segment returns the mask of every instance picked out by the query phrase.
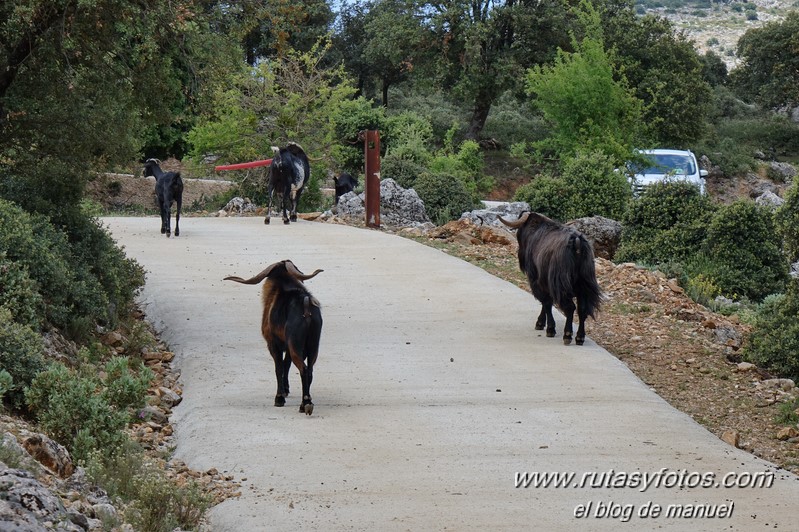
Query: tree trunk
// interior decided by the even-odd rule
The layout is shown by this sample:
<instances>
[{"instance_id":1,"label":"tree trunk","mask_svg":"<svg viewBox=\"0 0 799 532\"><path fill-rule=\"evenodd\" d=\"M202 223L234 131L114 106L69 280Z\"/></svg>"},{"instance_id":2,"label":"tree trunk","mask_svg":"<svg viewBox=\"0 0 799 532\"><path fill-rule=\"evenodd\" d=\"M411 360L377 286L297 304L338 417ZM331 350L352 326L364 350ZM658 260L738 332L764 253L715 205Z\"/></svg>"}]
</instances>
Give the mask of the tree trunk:
<instances>
[{"instance_id":1,"label":"tree trunk","mask_svg":"<svg viewBox=\"0 0 799 532\"><path fill-rule=\"evenodd\" d=\"M390 83L389 83L387 79L383 78L382 89L382 104L384 108L388 108L388 92Z\"/></svg>"},{"instance_id":2,"label":"tree trunk","mask_svg":"<svg viewBox=\"0 0 799 532\"><path fill-rule=\"evenodd\" d=\"M488 116L492 103L492 99L488 96L484 94L479 94L475 99L475 103L473 109L469 125L465 134L465 139L478 141Z\"/></svg>"}]
</instances>

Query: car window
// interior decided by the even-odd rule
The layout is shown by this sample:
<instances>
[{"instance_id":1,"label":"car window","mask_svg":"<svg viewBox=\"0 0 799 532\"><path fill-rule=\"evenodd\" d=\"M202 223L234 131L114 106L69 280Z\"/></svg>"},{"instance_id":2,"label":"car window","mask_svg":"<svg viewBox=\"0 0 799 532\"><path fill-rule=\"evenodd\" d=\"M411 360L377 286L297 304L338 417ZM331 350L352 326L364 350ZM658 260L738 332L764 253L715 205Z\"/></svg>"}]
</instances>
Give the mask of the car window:
<instances>
[{"instance_id":1,"label":"car window","mask_svg":"<svg viewBox=\"0 0 799 532\"><path fill-rule=\"evenodd\" d=\"M693 175L696 171L692 158L686 156L676 155L655 154L648 156L652 162L650 166L643 168L640 173L645 174L666 174L671 172L675 172L680 174Z\"/></svg>"}]
</instances>

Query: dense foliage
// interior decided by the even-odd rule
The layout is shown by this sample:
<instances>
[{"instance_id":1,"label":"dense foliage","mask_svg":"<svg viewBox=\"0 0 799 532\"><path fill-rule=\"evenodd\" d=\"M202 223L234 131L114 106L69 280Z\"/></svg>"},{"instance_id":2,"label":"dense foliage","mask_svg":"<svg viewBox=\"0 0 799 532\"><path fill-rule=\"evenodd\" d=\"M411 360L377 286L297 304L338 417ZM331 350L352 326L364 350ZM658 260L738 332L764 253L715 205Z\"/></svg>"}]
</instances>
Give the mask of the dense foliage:
<instances>
[{"instance_id":1,"label":"dense foliage","mask_svg":"<svg viewBox=\"0 0 799 532\"><path fill-rule=\"evenodd\" d=\"M623 173L614 171L639 147L683 147L708 156L723 176L758 170L755 153L788 159L799 153L799 126L773 109L799 104L796 43L799 14L746 33L737 46L742 64L729 73L718 55L699 55L690 41L664 18L637 13L630 0L457 1L393 0L335 3L324 0L165 1L161 0L12 0L0 3L0 396L7 407L34 417L81 460L115 464L125 445L124 428L140 405L150 375L135 362L93 355L70 366L47 364L41 333L54 328L89 351L96 328L118 326L144 281L144 271L118 248L100 223L80 206L86 186L96 173L127 168L146 157L190 156L196 165L269 158L272 146L298 141L312 157L312 180L299 207L309 210L326 206L320 189L329 171L363 172L363 129L380 130L384 175L418 191L435 223L443 223L476 206L495 186L487 171L485 146L520 157L518 167L493 173L501 177L520 170L529 178L514 194L535 210L560 220L597 214L622 220L625 234L617 258L658 266L680 277L691 294L706 302L718 295L763 300L747 354L752 360L796 378L798 292L795 281L787 285L786 262L799 260L799 193L795 184L775 217L750 202L719 206L692 187L674 182L656 185L634 200ZM185 502L164 496L154 504L137 506L142 530L185 522L158 512ZM263 170L233 174L244 194L265 203ZM136 498L169 488L142 476Z\"/></svg>"}]
</instances>

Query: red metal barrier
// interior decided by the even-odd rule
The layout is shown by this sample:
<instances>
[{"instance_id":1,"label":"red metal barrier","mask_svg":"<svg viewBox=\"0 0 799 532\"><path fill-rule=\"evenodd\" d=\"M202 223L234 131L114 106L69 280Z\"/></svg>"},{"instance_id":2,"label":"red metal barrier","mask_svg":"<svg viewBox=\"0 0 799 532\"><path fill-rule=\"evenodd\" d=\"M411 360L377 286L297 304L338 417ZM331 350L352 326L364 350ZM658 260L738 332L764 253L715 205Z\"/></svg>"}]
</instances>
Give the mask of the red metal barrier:
<instances>
[{"instance_id":1,"label":"red metal barrier","mask_svg":"<svg viewBox=\"0 0 799 532\"><path fill-rule=\"evenodd\" d=\"M273 159L267 159L265 160L252 161L250 162L215 166L215 171L237 170L250 168L262 166L268 166L272 164Z\"/></svg>"}]
</instances>

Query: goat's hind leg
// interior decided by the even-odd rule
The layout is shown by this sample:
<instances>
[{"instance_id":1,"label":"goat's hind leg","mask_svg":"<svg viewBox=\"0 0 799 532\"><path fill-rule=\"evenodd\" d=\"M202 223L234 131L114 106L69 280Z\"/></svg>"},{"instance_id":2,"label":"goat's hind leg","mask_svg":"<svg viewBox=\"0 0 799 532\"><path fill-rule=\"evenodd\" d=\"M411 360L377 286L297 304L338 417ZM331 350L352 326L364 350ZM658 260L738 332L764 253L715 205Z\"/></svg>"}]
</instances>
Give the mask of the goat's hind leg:
<instances>
[{"instance_id":1,"label":"goat's hind leg","mask_svg":"<svg viewBox=\"0 0 799 532\"><path fill-rule=\"evenodd\" d=\"M576 308L572 300L568 300L562 303L562 310L566 318L566 322L564 326L563 341L564 345L570 345L573 337L573 319L575 308ZM578 331L578 344L582 343L579 338L579 328Z\"/></svg>"},{"instance_id":2,"label":"goat's hind leg","mask_svg":"<svg viewBox=\"0 0 799 532\"><path fill-rule=\"evenodd\" d=\"M313 380L313 367L316 356L309 357L306 363L304 354L293 347L290 342L289 347L289 353L294 364L299 370L302 382L302 401L298 412L310 415L313 413L314 406L310 392L311 385Z\"/></svg>"},{"instance_id":3,"label":"goat's hind leg","mask_svg":"<svg viewBox=\"0 0 799 532\"><path fill-rule=\"evenodd\" d=\"M277 389L274 402L274 406L279 407L285 406L286 398L289 392L287 384L288 382L288 371L291 361L284 349L279 349L275 346L269 345L269 351L274 361L277 386Z\"/></svg>"},{"instance_id":4,"label":"goat's hind leg","mask_svg":"<svg viewBox=\"0 0 799 532\"><path fill-rule=\"evenodd\" d=\"M178 197L176 200L176 209L175 228L174 235L177 237L180 233L179 226L179 222L181 214L182 202L182 198Z\"/></svg>"}]
</instances>

